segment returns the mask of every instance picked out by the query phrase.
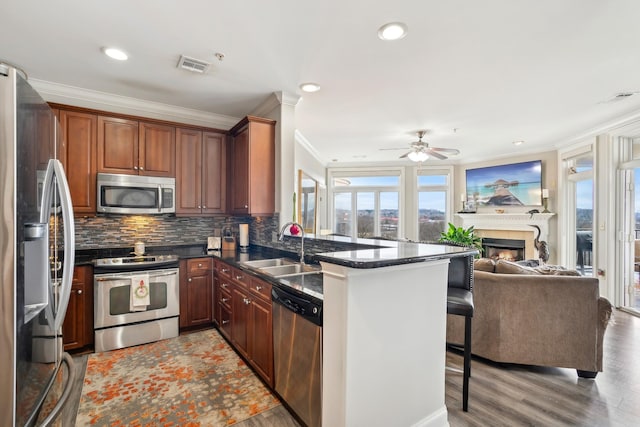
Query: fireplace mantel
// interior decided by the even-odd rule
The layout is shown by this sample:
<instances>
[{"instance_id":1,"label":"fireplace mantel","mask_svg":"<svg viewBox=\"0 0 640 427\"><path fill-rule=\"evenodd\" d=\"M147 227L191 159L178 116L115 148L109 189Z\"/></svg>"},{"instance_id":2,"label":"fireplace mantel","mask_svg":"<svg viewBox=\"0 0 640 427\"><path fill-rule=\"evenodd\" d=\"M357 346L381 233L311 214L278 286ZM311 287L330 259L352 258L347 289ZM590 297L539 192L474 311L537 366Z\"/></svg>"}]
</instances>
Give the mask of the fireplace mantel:
<instances>
[{"instance_id":1,"label":"fireplace mantel","mask_svg":"<svg viewBox=\"0 0 640 427\"><path fill-rule=\"evenodd\" d=\"M549 235L549 222L556 213L536 213L532 215L527 213L506 213L502 214L492 213L479 213L471 214L459 213L454 215L459 218L462 222L461 226L465 228L472 226L476 229L495 230L510 230L531 231L535 230L530 225L536 225L541 229L540 240L548 241Z\"/></svg>"}]
</instances>

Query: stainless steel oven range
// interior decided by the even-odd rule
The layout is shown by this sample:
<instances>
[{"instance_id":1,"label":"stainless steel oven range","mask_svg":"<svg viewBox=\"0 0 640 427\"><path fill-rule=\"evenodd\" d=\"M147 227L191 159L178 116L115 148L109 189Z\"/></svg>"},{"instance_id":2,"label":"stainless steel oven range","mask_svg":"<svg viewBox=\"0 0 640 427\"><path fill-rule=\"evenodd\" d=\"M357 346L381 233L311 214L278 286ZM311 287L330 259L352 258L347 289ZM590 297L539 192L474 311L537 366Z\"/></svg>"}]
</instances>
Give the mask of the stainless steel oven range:
<instances>
[{"instance_id":1,"label":"stainless steel oven range","mask_svg":"<svg viewBox=\"0 0 640 427\"><path fill-rule=\"evenodd\" d=\"M100 352L142 344L178 336L179 320L179 278L178 257L174 255L157 255L100 259L94 260L94 317L95 351Z\"/></svg>"}]
</instances>

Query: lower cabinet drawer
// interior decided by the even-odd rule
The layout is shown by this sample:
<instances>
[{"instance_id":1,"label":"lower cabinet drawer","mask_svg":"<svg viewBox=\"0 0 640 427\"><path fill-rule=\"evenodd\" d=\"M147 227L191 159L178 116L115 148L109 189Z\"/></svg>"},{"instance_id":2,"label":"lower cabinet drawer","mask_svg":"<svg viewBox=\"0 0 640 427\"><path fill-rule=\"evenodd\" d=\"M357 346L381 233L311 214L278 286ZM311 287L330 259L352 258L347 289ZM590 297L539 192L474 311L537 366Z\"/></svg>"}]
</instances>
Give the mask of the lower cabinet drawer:
<instances>
[{"instance_id":1,"label":"lower cabinet drawer","mask_svg":"<svg viewBox=\"0 0 640 427\"><path fill-rule=\"evenodd\" d=\"M219 303L223 306L230 310L232 309L232 297L231 292L221 288L220 290L219 297Z\"/></svg>"}]
</instances>

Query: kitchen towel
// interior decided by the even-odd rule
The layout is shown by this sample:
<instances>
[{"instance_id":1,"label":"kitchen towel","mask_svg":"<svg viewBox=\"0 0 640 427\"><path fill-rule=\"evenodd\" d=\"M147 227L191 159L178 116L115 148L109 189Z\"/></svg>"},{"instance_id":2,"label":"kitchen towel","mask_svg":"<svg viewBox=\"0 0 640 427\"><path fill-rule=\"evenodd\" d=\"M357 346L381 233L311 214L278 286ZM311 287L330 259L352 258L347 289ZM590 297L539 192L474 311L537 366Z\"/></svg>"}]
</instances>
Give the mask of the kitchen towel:
<instances>
[{"instance_id":1,"label":"kitchen towel","mask_svg":"<svg viewBox=\"0 0 640 427\"><path fill-rule=\"evenodd\" d=\"M146 311L147 307L150 303L150 299L149 274L139 274L137 275L131 276L130 309L131 312L140 311Z\"/></svg>"}]
</instances>

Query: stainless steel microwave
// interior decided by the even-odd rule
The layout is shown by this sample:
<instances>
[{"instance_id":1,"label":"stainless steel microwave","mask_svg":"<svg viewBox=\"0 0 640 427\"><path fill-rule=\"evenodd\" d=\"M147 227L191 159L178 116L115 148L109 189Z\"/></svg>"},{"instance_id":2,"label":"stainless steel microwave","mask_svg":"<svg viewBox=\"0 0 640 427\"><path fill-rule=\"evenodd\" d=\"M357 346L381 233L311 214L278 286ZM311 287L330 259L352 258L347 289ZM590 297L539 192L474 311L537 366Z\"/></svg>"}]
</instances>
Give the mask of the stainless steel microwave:
<instances>
[{"instance_id":1,"label":"stainless steel microwave","mask_svg":"<svg viewBox=\"0 0 640 427\"><path fill-rule=\"evenodd\" d=\"M97 173L97 213L140 214L154 214L175 213L175 178Z\"/></svg>"}]
</instances>

